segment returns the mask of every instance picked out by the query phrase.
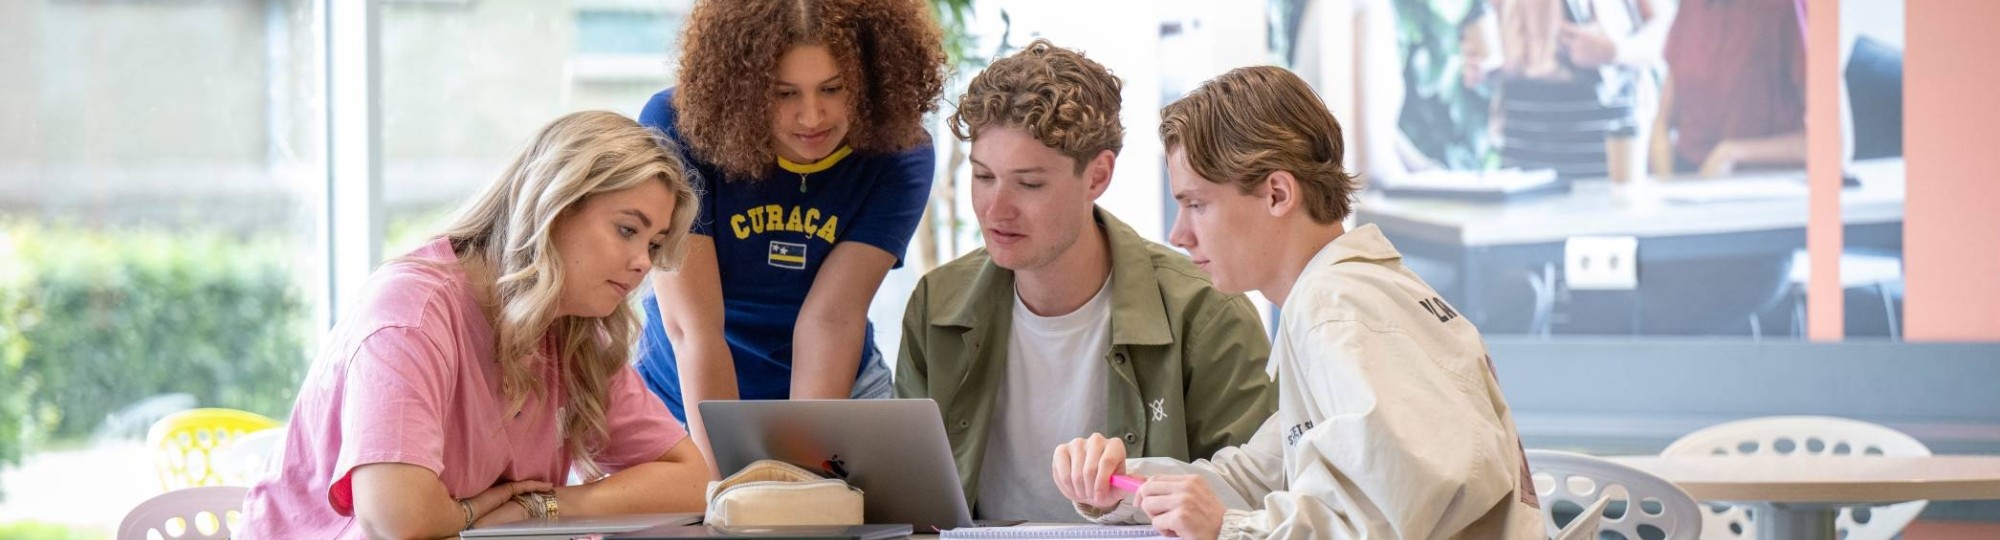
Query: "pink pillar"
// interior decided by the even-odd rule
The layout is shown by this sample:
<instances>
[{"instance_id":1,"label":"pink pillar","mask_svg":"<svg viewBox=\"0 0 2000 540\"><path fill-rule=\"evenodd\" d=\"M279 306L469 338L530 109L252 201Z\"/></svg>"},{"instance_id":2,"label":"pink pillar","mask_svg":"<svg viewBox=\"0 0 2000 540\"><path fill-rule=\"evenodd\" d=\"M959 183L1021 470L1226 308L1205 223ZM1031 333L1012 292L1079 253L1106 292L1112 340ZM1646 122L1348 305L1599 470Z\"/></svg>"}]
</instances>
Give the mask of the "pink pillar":
<instances>
[{"instance_id":1,"label":"pink pillar","mask_svg":"<svg viewBox=\"0 0 2000 540\"><path fill-rule=\"evenodd\" d=\"M1812 271L1808 288L1808 338L1813 341L1838 341L1844 338L1844 301L1839 272L1839 258L1844 245L1840 202L1842 183L1842 141L1840 119L1839 26L1840 0L1810 0L1805 6L1807 14L1807 97L1806 124L1808 144L1807 172L1810 189L1808 216L1807 245Z\"/></svg>"},{"instance_id":2,"label":"pink pillar","mask_svg":"<svg viewBox=\"0 0 2000 540\"><path fill-rule=\"evenodd\" d=\"M1905 214L1905 338L1912 341L2000 341L2000 146L1995 136L2000 130L2000 101L1992 97L2000 87L2000 65L1993 56L2000 48L2000 32L1994 32L1994 21L2000 21L2000 2L1989 0L1908 0L1906 4L1907 46L1905 61L1905 146L1908 180ZM1819 299L1819 257L1815 251L1814 300ZM1814 9L1832 8L1835 1L1816 1ZM1814 334L1817 338L1819 312L1814 309Z\"/></svg>"}]
</instances>

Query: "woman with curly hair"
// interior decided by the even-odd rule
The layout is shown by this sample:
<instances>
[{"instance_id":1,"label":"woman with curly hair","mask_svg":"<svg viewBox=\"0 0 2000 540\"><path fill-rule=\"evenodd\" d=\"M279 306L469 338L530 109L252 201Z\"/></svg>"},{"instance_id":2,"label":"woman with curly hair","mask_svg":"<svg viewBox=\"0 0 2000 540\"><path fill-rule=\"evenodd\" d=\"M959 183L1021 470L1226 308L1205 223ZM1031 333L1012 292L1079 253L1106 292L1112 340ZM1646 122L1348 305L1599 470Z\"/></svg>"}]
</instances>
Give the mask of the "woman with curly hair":
<instances>
[{"instance_id":1,"label":"woman with curly hair","mask_svg":"<svg viewBox=\"0 0 2000 540\"><path fill-rule=\"evenodd\" d=\"M683 34L678 86L654 95L639 118L685 146L702 194L685 266L654 277L655 295L677 300L663 305L649 298L639 368L649 386L689 428L705 455L711 457L697 405L702 400L879 398L891 395L889 372L875 344L867 310L887 272L899 264L928 199L935 161L922 118L935 109L946 72L941 33L922 0L702 0L693 7Z\"/></svg>"},{"instance_id":2,"label":"woman with curly hair","mask_svg":"<svg viewBox=\"0 0 2000 540\"><path fill-rule=\"evenodd\" d=\"M357 309L336 325L296 400L278 473L252 487L245 502L246 538L448 537L470 527L538 517L701 511L707 469L683 430L644 389L629 361L640 318L627 301L650 269L679 264L697 203L678 156L656 133L616 113L597 111L568 114L545 127L495 183L467 205L436 239L378 269ZM589 483L562 486L573 471Z\"/></svg>"}]
</instances>

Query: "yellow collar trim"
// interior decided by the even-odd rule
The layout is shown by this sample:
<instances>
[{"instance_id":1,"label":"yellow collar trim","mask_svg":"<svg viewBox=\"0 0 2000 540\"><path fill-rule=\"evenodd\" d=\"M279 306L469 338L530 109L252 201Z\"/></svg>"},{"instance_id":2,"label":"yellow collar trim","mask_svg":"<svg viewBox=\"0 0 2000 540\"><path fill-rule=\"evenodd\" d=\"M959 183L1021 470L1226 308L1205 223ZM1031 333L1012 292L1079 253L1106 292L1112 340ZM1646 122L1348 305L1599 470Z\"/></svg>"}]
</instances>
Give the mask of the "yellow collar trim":
<instances>
[{"instance_id":1,"label":"yellow collar trim","mask_svg":"<svg viewBox=\"0 0 2000 540\"><path fill-rule=\"evenodd\" d=\"M788 171L798 174L811 174L823 171L833 166L853 152L852 147L843 146L825 158L816 162L803 164L793 162L781 156L777 158L779 166Z\"/></svg>"}]
</instances>

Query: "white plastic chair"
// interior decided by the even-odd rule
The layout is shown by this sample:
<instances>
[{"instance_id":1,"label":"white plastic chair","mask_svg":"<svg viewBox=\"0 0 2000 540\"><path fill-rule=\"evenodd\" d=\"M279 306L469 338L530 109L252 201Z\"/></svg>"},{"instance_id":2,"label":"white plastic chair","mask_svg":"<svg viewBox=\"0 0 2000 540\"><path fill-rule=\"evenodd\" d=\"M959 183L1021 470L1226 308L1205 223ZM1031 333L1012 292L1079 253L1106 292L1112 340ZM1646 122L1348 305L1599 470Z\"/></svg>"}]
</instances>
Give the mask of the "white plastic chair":
<instances>
[{"instance_id":1,"label":"white plastic chair","mask_svg":"<svg viewBox=\"0 0 2000 540\"><path fill-rule=\"evenodd\" d=\"M147 500L128 512L120 525L116 540L148 540L149 536L164 539L225 539L237 536L236 531L241 528L241 508L248 489L240 486L203 486L170 491Z\"/></svg>"},{"instance_id":2,"label":"white plastic chair","mask_svg":"<svg viewBox=\"0 0 2000 540\"><path fill-rule=\"evenodd\" d=\"M1605 533L1614 533L1628 540L1654 539L1693 540L1699 537L1702 525L1700 505L1681 489L1665 480L1646 472L1588 455L1548 450L1528 449L1526 455L1541 505L1547 534L1559 538L1596 538ZM1555 520L1558 506L1572 507L1580 512L1567 530ZM1580 530L1596 519L1597 535ZM1621 501L1622 505L1607 505Z\"/></svg>"},{"instance_id":3,"label":"white plastic chair","mask_svg":"<svg viewBox=\"0 0 2000 540\"><path fill-rule=\"evenodd\" d=\"M281 427L246 433L214 451L211 457L212 467L223 477L222 485L251 486L276 470L279 462L282 458L284 441L288 431Z\"/></svg>"},{"instance_id":4,"label":"white plastic chair","mask_svg":"<svg viewBox=\"0 0 2000 540\"><path fill-rule=\"evenodd\" d=\"M1608 497L1599 497L1594 504L1582 510L1580 514L1575 517L1552 536L1550 540L1597 540L1601 531L1601 524L1605 511L1612 499ZM1553 521L1553 509L1543 512L1544 517L1549 521Z\"/></svg>"},{"instance_id":5,"label":"white plastic chair","mask_svg":"<svg viewBox=\"0 0 2000 540\"><path fill-rule=\"evenodd\" d=\"M1894 456L1907 457L1932 455L1927 447L1909 435L1881 425L1851 419L1819 416L1775 416L1729 422L1708 427L1682 437L1662 451L1661 456ZM1897 536L1926 506L1926 500L1890 505L1841 509L1835 528L1844 540L1888 540ZM1743 507L1709 503L1704 519L1704 539L1714 540L1756 537L1754 517Z\"/></svg>"}]
</instances>

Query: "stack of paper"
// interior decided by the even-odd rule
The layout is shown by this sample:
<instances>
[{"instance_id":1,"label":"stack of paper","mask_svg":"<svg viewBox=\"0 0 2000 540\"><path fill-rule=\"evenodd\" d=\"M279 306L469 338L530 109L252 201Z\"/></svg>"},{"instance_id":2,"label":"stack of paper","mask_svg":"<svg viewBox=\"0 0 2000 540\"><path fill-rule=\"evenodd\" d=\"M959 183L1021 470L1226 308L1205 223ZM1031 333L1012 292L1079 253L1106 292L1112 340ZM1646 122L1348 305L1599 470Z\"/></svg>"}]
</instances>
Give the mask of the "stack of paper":
<instances>
[{"instance_id":1,"label":"stack of paper","mask_svg":"<svg viewBox=\"0 0 2000 540\"><path fill-rule=\"evenodd\" d=\"M1166 538L1150 525L1109 526L1099 525L1068 525L1046 526L1024 525L1025 526L1002 527L959 528L941 531L940 539L1029 539L1052 540L1083 539L1155 539Z\"/></svg>"}]
</instances>

